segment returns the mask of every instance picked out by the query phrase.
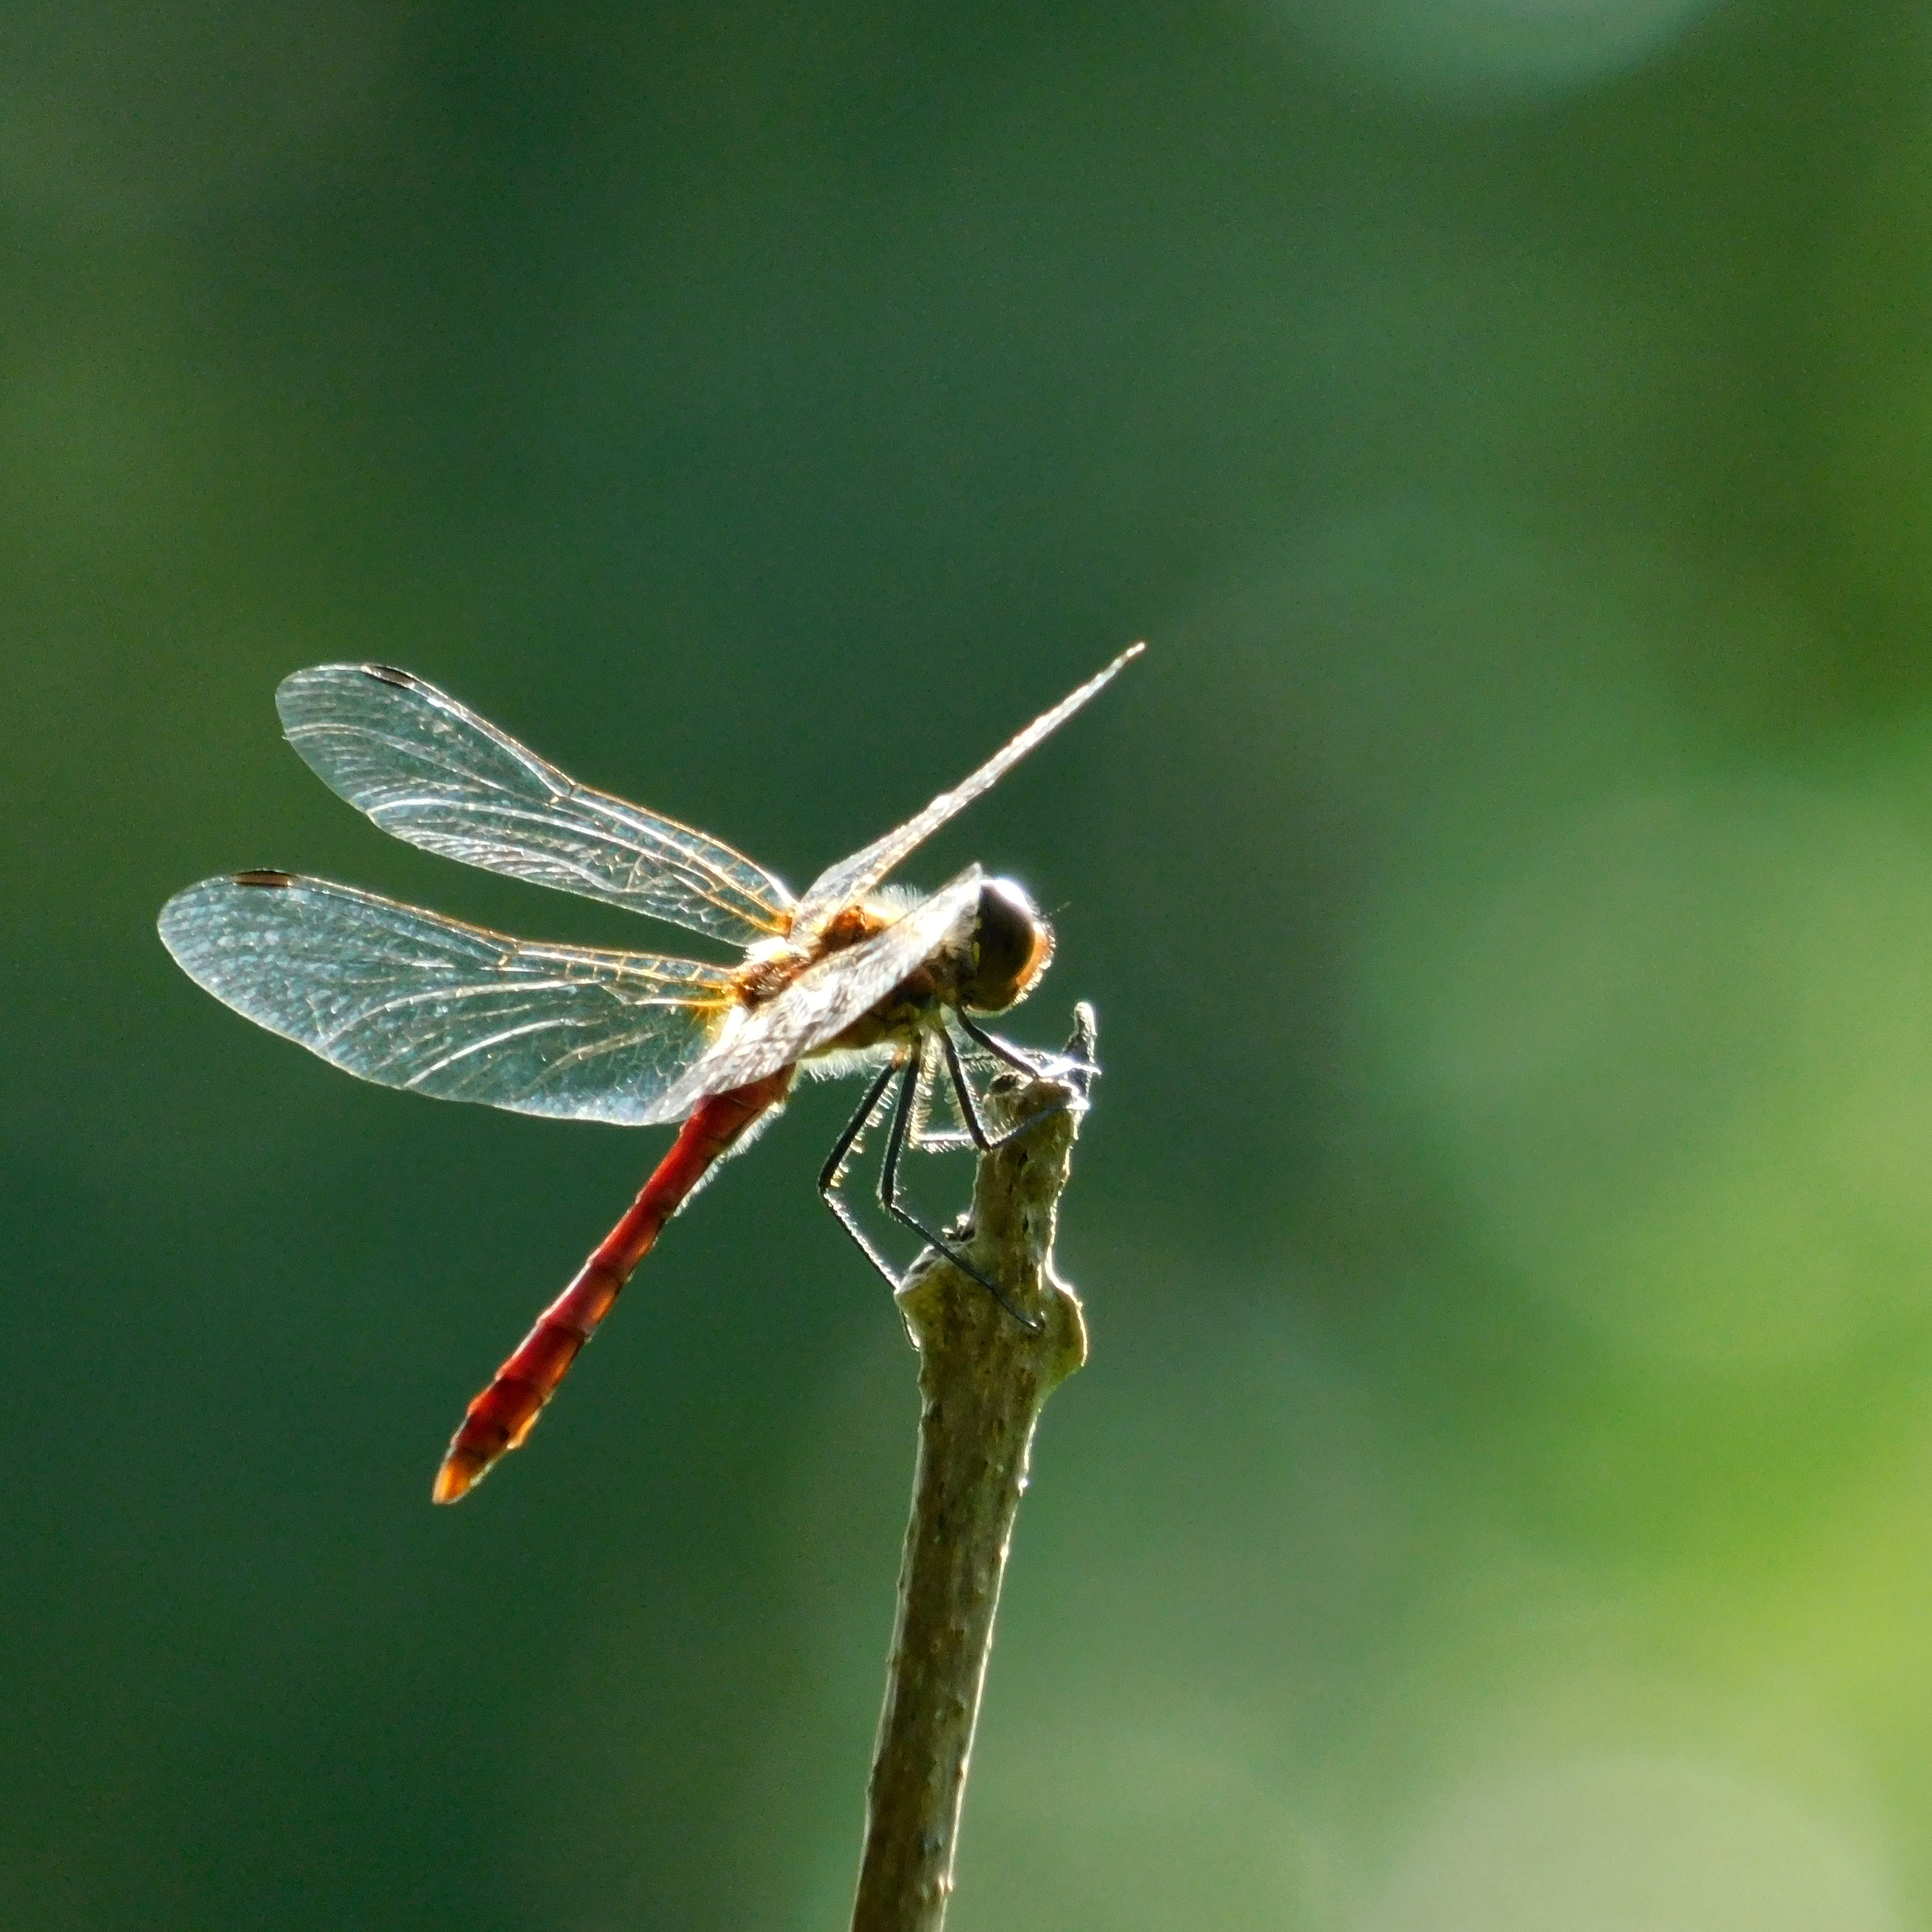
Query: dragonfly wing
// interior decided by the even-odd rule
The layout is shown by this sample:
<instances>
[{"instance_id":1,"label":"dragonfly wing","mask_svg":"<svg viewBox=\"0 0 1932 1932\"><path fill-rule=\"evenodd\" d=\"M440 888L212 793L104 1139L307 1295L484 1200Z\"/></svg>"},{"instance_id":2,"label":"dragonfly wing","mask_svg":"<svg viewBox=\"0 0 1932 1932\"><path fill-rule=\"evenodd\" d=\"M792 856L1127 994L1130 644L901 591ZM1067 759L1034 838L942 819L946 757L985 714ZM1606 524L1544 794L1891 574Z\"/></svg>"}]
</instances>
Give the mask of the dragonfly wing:
<instances>
[{"instance_id":1,"label":"dragonfly wing","mask_svg":"<svg viewBox=\"0 0 1932 1932\"><path fill-rule=\"evenodd\" d=\"M639 1125L670 1119L664 1096L716 1041L737 1006L728 972L701 962L522 941L328 881L276 872L208 879L171 898L160 916L160 936L178 962L202 987L246 1016L353 1074L386 1086L542 1115Z\"/></svg>"},{"instance_id":2,"label":"dragonfly wing","mask_svg":"<svg viewBox=\"0 0 1932 1932\"><path fill-rule=\"evenodd\" d=\"M280 685L276 700L290 742L325 783L388 832L418 847L494 872L626 907L741 946L786 931L793 902L784 885L738 853L700 832L576 782L436 687L408 674L379 665L330 664L297 672Z\"/></svg>"},{"instance_id":3,"label":"dragonfly wing","mask_svg":"<svg viewBox=\"0 0 1932 1932\"><path fill-rule=\"evenodd\" d=\"M704 1096L745 1086L786 1066L831 1040L880 1001L973 918L980 895L982 874L976 865L868 940L830 954L808 968L770 1000L742 1010L710 1053L690 1070L664 1098L667 1111L686 1111Z\"/></svg>"},{"instance_id":4,"label":"dragonfly wing","mask_svg":"<svg viewBox=\"0 0 1932 1932\"><path fill-rule=\"evenodd\" d=\"M992 787L1005 772L1090 700L1145 646L1137 643L1014 737L999 752L956 788L938 796L921 812L872 844L830 868L809 886L797 910L793 937L808 938L841 908L866 894L934 831Z\"/></svg>"}]
</instances>

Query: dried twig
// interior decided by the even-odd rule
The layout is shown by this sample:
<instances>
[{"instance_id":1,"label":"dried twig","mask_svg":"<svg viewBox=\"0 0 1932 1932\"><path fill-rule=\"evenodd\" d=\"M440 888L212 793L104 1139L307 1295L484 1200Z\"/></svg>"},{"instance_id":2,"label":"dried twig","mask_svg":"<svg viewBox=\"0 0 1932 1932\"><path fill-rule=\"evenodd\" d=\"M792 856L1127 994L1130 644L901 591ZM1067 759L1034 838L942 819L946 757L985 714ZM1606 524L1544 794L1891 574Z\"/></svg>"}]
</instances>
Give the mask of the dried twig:
<instances>
[{"instance_id":1,"label":"dried twig","mask_svg":"<svg viewBox=\"0 0 1932 1932\"><path fill-rule=\"evenodd\" d=\"M950 1893L958 1822L1001 1582L1038 1415L1052 1390L1085 1360L1086 1334L1078 1297L1053 1274L1051 1256L1058 1199L1069 1179L1071 1150L1086 1103L1087 1078L995 1081L987 1110L1001 1127L1040 1116L1011 1142L980 1157L962 1252L1039 1326L1030 1330L952 1264L928 1250L908 1271L899 1304L920 1353L922 1406L912 1509L902 1565L898 1611L868 1794L868 1823L852 1932L940 1932ZM1073 1046L1091 1050L1092 1013L1083 1006Z\"/></svg>"}]
</instances>

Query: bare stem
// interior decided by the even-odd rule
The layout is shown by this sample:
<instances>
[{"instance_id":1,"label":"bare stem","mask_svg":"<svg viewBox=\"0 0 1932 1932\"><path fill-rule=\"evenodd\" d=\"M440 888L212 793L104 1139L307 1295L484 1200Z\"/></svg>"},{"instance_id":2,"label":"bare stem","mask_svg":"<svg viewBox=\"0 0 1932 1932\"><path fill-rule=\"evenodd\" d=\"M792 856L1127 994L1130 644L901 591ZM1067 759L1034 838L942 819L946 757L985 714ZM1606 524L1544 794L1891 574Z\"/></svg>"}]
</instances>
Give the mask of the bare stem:
<instances>
[{"instance_id":1,"label":"bare stem","mask_svg":"<svg viewBox=\"0 0 1932 1932\"><path fill-rule=\"evenodd\" d=\"M867 1829L852 1932L940 1932L950 1894L958 1824L1001 1582L1037 1418L1051 1390L1086 1360L1086 1333L1078 1297L1053 1273L1051 1256L1058 1201L1069 1178L1071 1150L1086 1103L1086 1080L1075 1078L995 1082L987 1110L1000 1127L1040 1116L1032 1126L979 1160L964 1253L1039 1328L1025 1327L980 1284L930 1250L909 1269L898 1301L919 1352L922 1406L912 1508L901 1570L897 1616L868 1794ZM1083 1009L1077 1042L1090 1047L1091 1013Z\"/></svg>"}]
</instances>

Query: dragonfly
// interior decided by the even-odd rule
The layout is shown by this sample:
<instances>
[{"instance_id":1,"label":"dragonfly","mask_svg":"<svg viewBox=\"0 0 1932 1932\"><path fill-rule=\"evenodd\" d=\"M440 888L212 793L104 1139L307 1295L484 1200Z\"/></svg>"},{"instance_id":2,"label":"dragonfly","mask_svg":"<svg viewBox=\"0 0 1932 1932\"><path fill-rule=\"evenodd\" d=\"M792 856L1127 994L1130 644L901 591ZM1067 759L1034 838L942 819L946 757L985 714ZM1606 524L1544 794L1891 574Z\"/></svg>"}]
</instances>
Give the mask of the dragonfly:
<instances>
[{"instance_id":1,"label":"dragonfly","mask_svg":"<svg viewBox=\"0 0 1932 1932\"><path fill-rule=\"evenodd\" d=\"M781 1111L800 1072L866 1075L866 1094L823 1166L818 1191L867 1258L896 1288L899 1280L839 1191L847 1164L867 1130L890 1107L878 1196L888 1214L946 1254L1024 1322L1002 1291L904 1204L898 1170L908 1144L992 1145L1032 1124L989 1131L968 1063L1091 1077L1090 1046L1053 1060L1000 1038L976 1016L1004 1014L1033 990L1054 955L1053 928L1021 885L971 865L929 895L885 884L895 868L1098 694L1144 646L1136 644L1026 728L970 776L893 830L827 868L797 898L777 877L712 837L574 779L424 679L382 664L331 664L296 672L276 694L286 736L317 776L384 830L418 848L499 874L622 907L743 950L739 964L522 940L326 879L261 868L208 878L171 898L158 919L162 942L191 979L232 1009L351 1074L393 1088L542 1116L635 1126L681 1124L673 1144L622 1216L467 1408L434 1480L434 1500L454 1504L527 1437L545 1405L664 1228L724 1158L743 1148ZM964 1129L952 1136L924 1130L925 1108L943 1082Z\"/></svg>"}]
</instances>

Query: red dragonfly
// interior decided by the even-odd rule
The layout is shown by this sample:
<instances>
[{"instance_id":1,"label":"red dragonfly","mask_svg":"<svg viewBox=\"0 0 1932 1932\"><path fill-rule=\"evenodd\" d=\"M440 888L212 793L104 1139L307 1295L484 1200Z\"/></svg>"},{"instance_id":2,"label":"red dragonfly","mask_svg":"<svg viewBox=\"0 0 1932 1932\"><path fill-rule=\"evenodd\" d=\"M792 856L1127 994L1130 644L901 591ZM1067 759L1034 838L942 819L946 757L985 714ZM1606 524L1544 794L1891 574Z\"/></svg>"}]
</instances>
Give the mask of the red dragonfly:
<instances>
[{"instance_id":1,"label":"red dragonfly","mask_svg":"<svg viewBox=\"0 0 1932 1932\"><path fill-rule=\"evenodd\" d=\"M845 1163L898 1082L879 1187L885 1209L1006 1298L902 1204L897 1171L908 1142L991 1144L965 1062L997 1058L1036 1074L1050 1064L987 1031L972 1016L1002 1012L1026 996L1052 959L1052 930L1020 886L971 866L929 896L880 886L890 871L1099 692L1143 646L1136 644L900 827L826 870L801 897L736 851L692 829L578 783L422 679L382 664L317 666L289 677L276 697L287 738L322 781L386 831L418 847L499 873L622 906L746 949L735 968L680 957L524 941L328 880L262 869L207 879L171 898L158 921L163 943L193 980L240 1013L363 1078L409 1090L537 1114L638 1126L682 1121L680 1134L632 1204L468 1409L435 1479L434 1500L455 1502L528 1432L661 1230L715 1166L781 1109L799 1071L869 1073L868 1090L821 1172L819 1190L850 1235L890 1283L898 1280L838 1191ZM922 1136L918 1124L928 1089L944 1076L965 1132Z\"/></svg>"}]
</instances>

